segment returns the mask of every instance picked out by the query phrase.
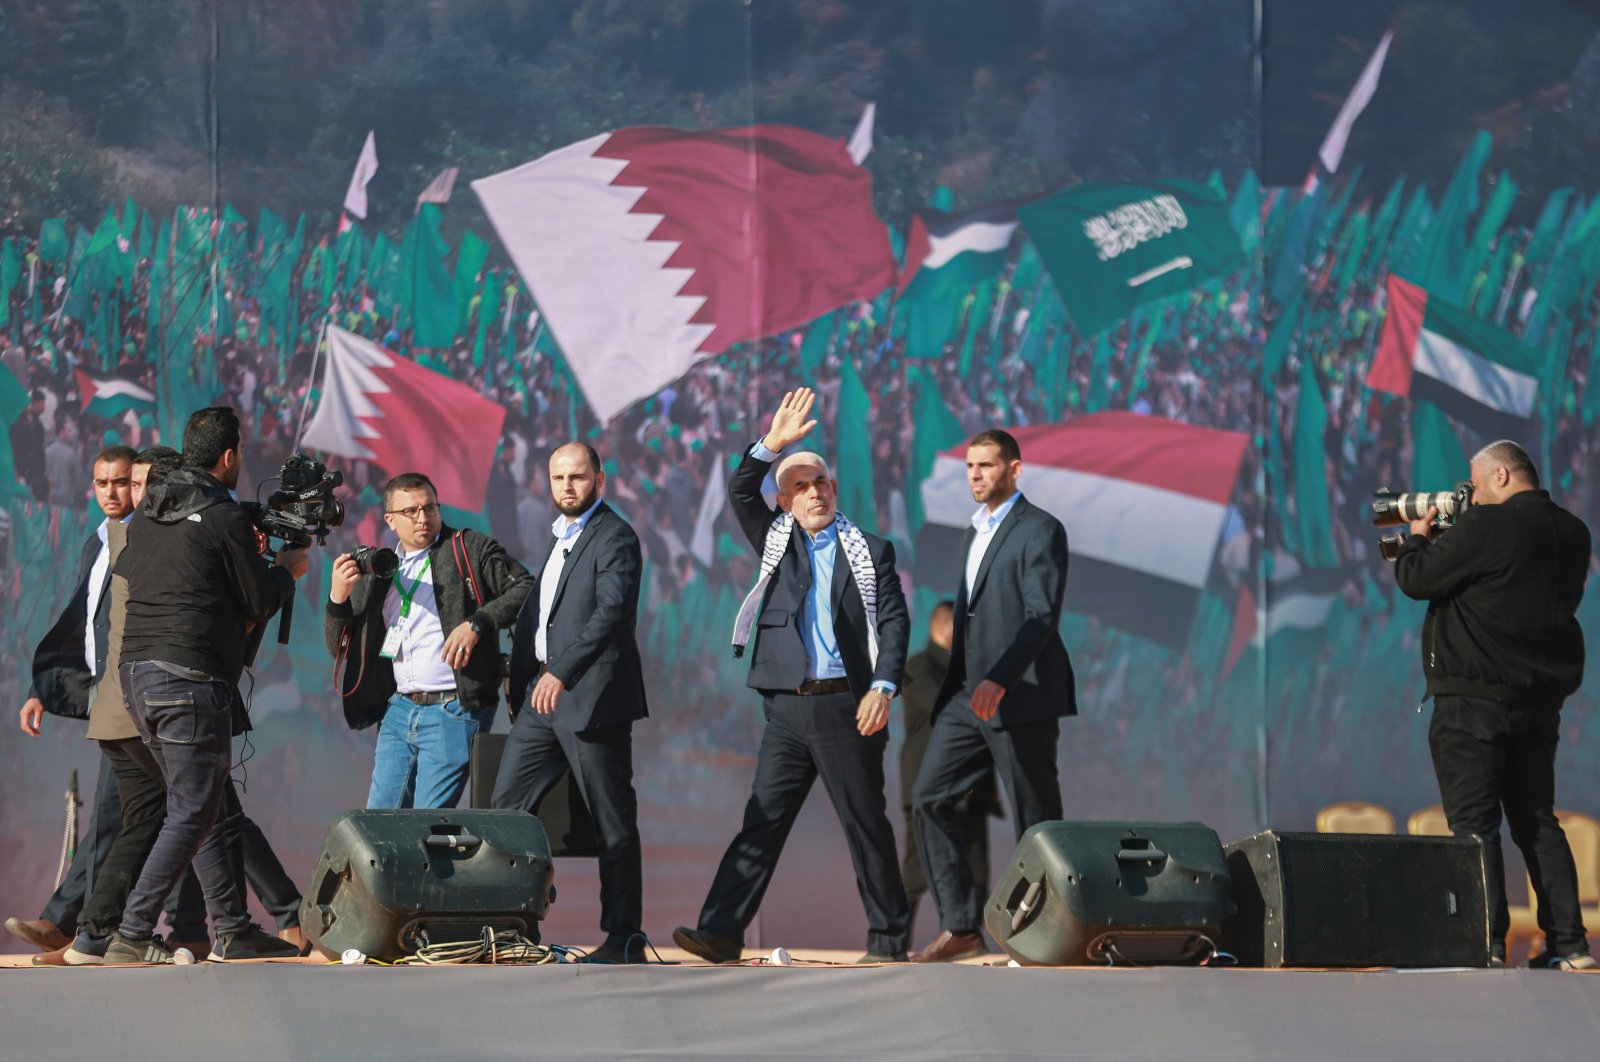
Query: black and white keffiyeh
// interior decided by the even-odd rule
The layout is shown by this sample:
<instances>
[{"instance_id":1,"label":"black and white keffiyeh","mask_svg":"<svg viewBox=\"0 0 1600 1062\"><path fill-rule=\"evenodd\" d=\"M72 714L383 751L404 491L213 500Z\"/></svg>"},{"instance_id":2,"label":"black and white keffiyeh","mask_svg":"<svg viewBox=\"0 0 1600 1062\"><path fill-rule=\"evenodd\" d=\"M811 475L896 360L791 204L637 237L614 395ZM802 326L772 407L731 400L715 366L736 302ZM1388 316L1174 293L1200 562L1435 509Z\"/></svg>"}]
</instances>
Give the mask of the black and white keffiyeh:
<instances>
[{"instance_id":1,"label":"black and white keffiyeh","mask_svg":"<svg viewBox=\"0 0 1600 1062\"><path fill-rule=\"evenodd\" d=\"M765 537L758 581L743 601L736 620L732 643L735 657L741 656L749 640L751 630L766 588L788 547L795 521L792 513L784 512L776 516ZM841 513L836 513L835 526L856 586L861 596L867 619L869 660L876 667L878 652L876 629L876 572L864 533Z\"/></svg>"}]
</instances>

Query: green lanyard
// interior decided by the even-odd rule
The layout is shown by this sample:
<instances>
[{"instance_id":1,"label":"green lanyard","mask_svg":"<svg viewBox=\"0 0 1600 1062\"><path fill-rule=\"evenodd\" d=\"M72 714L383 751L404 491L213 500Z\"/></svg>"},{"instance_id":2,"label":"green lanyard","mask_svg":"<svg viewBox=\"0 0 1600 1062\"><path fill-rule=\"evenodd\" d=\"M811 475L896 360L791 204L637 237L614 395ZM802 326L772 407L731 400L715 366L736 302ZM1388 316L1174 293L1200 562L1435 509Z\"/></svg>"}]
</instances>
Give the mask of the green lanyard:
<instances>
[{"instance_id":1,"label":"green lanyard","mask_svg":"<svg viewBox=\"0 0 1600 1062\"><path fill-rule=\"evenodd\" d=\"M405 619L408 615L412 600L419 586L431 563L431 553L430 553L418 573L409 590L402 587L397 576L394 580L394 585L401 598L402 602L397 622Z\"/></svg>"}]
</instances>

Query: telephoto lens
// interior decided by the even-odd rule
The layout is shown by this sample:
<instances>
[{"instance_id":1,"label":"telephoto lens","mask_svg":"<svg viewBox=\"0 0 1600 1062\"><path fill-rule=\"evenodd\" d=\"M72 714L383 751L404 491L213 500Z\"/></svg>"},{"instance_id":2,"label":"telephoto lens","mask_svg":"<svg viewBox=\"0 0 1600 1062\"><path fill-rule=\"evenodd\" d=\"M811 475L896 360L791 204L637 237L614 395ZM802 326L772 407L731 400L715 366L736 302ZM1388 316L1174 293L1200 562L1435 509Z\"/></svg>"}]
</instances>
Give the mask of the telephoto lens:
<instances>
[{"instance_id":1,"label":"telephoto lens","mask_svg":"<svg viewBox=\"0 0 1600 1062\"><path fill-rule=\"evenodd\" d=\"M389 548L370 546L360 546L351 552L351 558L356 564L360 573L376 575L380 578L390 578L398 571L399 561L397 554Z\"/></svg>"}]
</instances>

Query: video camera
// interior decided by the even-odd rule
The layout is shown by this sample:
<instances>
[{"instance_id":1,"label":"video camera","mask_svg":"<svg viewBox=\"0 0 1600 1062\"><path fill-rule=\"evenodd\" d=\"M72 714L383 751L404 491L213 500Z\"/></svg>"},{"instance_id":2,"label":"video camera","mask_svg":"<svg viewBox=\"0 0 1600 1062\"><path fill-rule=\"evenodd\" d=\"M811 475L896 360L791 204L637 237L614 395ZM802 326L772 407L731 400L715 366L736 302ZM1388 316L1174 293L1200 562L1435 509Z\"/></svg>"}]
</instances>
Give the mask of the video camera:
<instances>
[{"instance_id":1,"label":"video camera","mask_svg":"<svg viewBox=\"0 0 1600 1062\"><path fill-rule=\"evenodd\" d=\"M343 474L296 451L285 460L276 477L280 487L270 494L265 503L244 501L239 503L257 529L270 540L278 539L288 548L307 548L314 542L324 545L331 530L342 525L345 517L344 506L332 494L343 482ZM293 596L284 605L280 617L278 638L279 644L288 644L293 612Z\"/></svg>"},{"instance_id":2,"label":"video camera","mask_svg":"<svg viewBox=\"0 0 1600 1062\"><path fill-rule=\"evenodd\" d=\"M1473 489L1470 481L1461 481L1452 491L1396 493L1386 487L1376 491L1370 509L1374 526L1382 528L1402 525L1426 517L1430 509L1437 509L1433 525L1442 530L1453 526L1460 515L1470 507ZM1379 539L1380 554L1387 560L1394 561L1400 546L1408 536L1404 534L1389 534Z\"/></svg>"}]
</instances>

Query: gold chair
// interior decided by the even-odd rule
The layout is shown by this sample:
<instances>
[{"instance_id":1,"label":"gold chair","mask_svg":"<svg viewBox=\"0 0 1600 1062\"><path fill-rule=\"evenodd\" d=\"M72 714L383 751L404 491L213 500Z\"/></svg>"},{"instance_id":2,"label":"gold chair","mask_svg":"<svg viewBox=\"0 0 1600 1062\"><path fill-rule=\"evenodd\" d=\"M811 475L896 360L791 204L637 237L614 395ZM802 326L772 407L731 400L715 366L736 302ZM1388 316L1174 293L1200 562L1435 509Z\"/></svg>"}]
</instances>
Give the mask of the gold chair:
<instances>
[{"instance_id":1,"label":"gold chair","mask_svg":"<svg viewBox=\"0 0 1600 1062\"><path fill-rule=\"evenodd\" d=\"M1328 805L1319 811L1316 818L1316 831L1324 833L1394 834L1396 830L1396 821L1393 813L1380 805L1357 801L1347 801Z\"/></svg>"},{"instance_id":2,"label":"gold chair","mask_svg":"<svg viewBox=\"0 0 1600 1062\"><path fill-rule=\"evenodd\" d=\"M1450 836L1451 833L1443 807L1437 805L1421 809L1411 815L1407 823L1407 834L1419 836Z\"/></svg>"}]
</instances>

